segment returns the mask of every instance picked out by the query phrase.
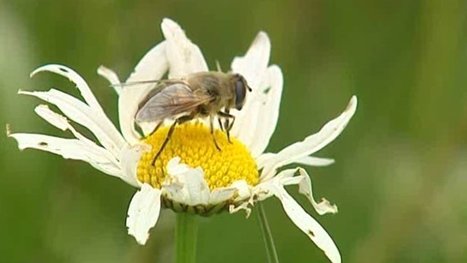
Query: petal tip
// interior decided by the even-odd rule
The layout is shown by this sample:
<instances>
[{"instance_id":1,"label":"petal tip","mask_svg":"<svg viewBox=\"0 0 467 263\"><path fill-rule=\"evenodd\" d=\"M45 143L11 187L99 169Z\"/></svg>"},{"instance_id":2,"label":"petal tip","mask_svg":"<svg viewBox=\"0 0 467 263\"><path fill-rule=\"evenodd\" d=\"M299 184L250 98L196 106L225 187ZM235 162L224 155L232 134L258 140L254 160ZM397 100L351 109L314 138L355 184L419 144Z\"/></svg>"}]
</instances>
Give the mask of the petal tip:
<instances>
[{"instance_id":1,"label":"petal tip","mask_svg":"<svg viewBox=\"0 0 467 263\"><path fill-rule=\"evenodd\" d=\"M256 36L251 46L260 45L267 47L269 50L271 45L270 39L267 33L263 31L260 31Z\"/></svg>"},{"instance_id":2,"label":"petal tip","mask_svg":"<svg viewBox=\"0 0 467 263\"><path fill-rule=\"evenodd\" d=\"M270 41L268 34L264 31L259 31L256 37L257 39L261 39L266 41Z\"/></svg>"},{"instance_id":3,"label":"petal tip","mask_svg":"<svg viewBox=\"0 0 467 263\"><path fill-rule=\"evenodd\" d=\"M162 24L177 24L175 21L170 18L164 17L162 20Z\"/></svg>"},{"instance_id":4,"label":"petal tip","mask_svg":"<svg viewBox=\"0 0 467 263\"><path fill-rule=\"evenodd\" d=\"M144 246L146 243L149 237L149 235L148 233L142 234L144 233L137 233L129 228L128 229L128 234L134 237L136 241L139 245Z\"/></svg>"},{"instance_id":5,"label":"petal tip","mask_svg":"<svg viewBox=\"0 0 467 263\"><path fill-rule=\"evenodd\" d=\"M357 96L353 95L351 98L351 99L347 108L348 109L350 110L351 108L354 112L356 110L358 102Z\"/></svg>"},{"instance_id":6,"label":"petal tip","mask_svg":"<svg viewBox=\"0 0 467 263\"><path fill-rule=\"evenodd\" d=\"M126 225L128 229L128 234L134 237L140 245L144 245L149 237L149 232L156 224L158 220L160 211L160 202L161 192L147 184L143 184L140 189L133 197L130 203L128 210L128 214L126 222Z\"/></svg>"},{"instance_id":7,"label":"petal tip","mask_svg":"<svg viewBox=\"0 0 467 263\"><path fill-rule=\"evenodd\" d=\"M99 67L97 69L97 73L100 74L100 73L105 71L109 69L103 65L99 65Z\"/></svg>"},{"instance_id":8,"label":"petal tip","mask_svg":"<svg viewBox=\"0 0 467 263\"><path fill-rule=\"evenodd\" d=\"M40 72L42 67L38 67L40 68L37 68L30 73L29 76L31 78L35 76L38 72Z\"/></svg>"},{"instance_id":9,"label":"petal tip","mask_svg":"<svg viewBox=\"0 0 467 263\"><path fill-rule=\"evenodd\" d=\"M6 123L5 128L6 135L7 137L11 137L11 128L9 123Z\"/></svg>"},{"instance_id":10,"label":"petal tip","mask_svg":"<svg viewBox=\"0 0 467 263\"><path fill-rule=\"evenodd\" d=\"M57 64L47 64L36 68L32 73L31 71L30 76L31 78L37 74L37 73L45 71L48 71L60 74L61 73L58 72L62 72L61 74L64 75L71 73L73 73L75 72L71 69L63 65Z\"/></svg>"},{"instance_id":11,"label":"petal tip","mask_svg":"<svg viewBox=\"0 0 467 263\"><path fill-rule=\"evenodd\" d=\"M180 25L174 21L168 18L164 18L161 24L161 28L164 35L166 39L170 37L172 35L182 33L184 34L184 32Z\"/></svg>"},{"instance_id":12,"label":"petal tip","mask_svg":"<svg viewBox=\"0 0 467 263\"><path fill-rule=\"evenodd\" d=\"M348 119L352 118L356 111L358 102L357 97L355 95L350 99L349 103L346 108L344 112L344 113L348 115Z\"/></svg>"}]
</instances>

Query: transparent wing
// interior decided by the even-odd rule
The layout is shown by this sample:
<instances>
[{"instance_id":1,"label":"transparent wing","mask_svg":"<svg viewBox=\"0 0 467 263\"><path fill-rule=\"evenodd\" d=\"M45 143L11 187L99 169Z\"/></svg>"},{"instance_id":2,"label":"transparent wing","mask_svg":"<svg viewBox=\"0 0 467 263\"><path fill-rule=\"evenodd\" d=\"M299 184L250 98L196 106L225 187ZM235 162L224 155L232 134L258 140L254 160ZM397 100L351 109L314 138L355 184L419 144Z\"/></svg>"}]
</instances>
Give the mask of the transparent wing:
<instances>
[{"instance_id":1,"label":"transparent wing","mask_svg":"<svg viewBox=\"0 0 467 263\"><path fill-rule=\"evenodd\" d=\"M207 103L213 99L212 96L199 89L194 91L185 83L178 82L170 84L161 88L156 87L155 92L151 92L147 101L142 105L137 113L136 118L136 122L157 122L177 115L182 113L191 112L196 109L197 106Z\"/></svg>"}]
</instances>

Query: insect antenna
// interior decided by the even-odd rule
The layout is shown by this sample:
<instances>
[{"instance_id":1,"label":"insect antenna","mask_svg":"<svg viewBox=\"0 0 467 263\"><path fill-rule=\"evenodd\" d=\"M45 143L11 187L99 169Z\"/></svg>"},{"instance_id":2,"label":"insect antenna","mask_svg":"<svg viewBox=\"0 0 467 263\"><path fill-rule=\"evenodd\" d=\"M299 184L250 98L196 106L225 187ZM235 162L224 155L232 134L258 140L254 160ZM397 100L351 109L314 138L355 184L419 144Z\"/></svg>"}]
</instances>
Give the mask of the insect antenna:
<instances>
[{"instance_id":1,"label":"insect antenna","mask_svg":"<svg viewBox=\"0 0 467 263\"><path fill-rule=\"evenodd\" d=\"M114 87L123 87L139 85L146 84L160 83L163 80L146 80L142 81L137 81L133 82L119 83L112 84L109 86Z\"/></svg>"}]
</instances>

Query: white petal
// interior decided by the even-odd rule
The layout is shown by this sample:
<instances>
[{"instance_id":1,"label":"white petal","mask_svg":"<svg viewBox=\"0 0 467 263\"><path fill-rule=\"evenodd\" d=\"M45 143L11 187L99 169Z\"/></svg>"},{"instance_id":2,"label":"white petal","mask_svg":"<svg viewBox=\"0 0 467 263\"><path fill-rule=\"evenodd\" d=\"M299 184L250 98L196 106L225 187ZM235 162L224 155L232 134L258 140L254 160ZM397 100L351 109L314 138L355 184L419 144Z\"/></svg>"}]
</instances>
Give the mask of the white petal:
<instances>
[{"instance_id":1,"label":"white petal","mask_svg":"<svg viewBox=\"0 0 467 263\"><path fill-rule=\"evenodd\" d=\"M63 131L68 130L70 130L76 138L82 141L91 145L96 145L95 143L74 129L74 128L69 122L67 118L49 109L48 105L40 104L42 105L38 105L35 109L35 112L42 118L46 121L59 129Z\"/></svg>"},{"instance_id":2,"label":"white petal","mask_svg":"<svg viewBox=\"0 0 467 263\"><path fill-rule=\"evenodd\" d=\"M177 23L165 17L161 25L162 31L166 39L167 43L166 55L170 65L169 78L179 78L192 73L204 71L208 71L208 67L198 46L192 43L186 36L184 32Z\"/></svg>"},{"instance_id":3,"label":"white petal","mask_svg":"<svg viewBox=\"0 0 467 263\"><path fill-rule=\"evenodd\" d=\"M222 188L215 188L211 193L209 199L209 204L218 204L226 201L231 199L236 193L238 190L237 188L233 187L226 187Z\"/></svg>"},{"instance_id":4,"label":"white petal","mask_svg":"<svg viewBox=\"0 0 467 263\"><path fill-rule=\"evenodd\" d=\"M119 116L120 128L125 139L132 144L139 142L139 135L136 131L134 126L135 122L135 116L138 110L139 104L149 91L157 85L156 81L155 83L144 84L124 87L119 97ZM166 43L162 42L145 54L136 67L134 71L127 80L126 83L151 80L160 80L168 68L168 63L165 55Z\"/></svg>"},{"instance_id":5,"label":"white petal","mask_svg":"<svg viewBox=\"0 0 467 263\"><path fill-rule=\"evenodd\" d=\"M236 181L231 184L231 187L233 187L237 189L237 193L236 200L244 200L250 197L251 195L251 190L249 184L244 180L238 180L240 181Z\"/></svg>"},{"instance_id":6,"label":"white petal","mask_svg":"<svg viewBox=\"0 0 467 263\"><path fill-rule=\"evenodd\" d=\"M335 161L334 159L317 157L310 156L306 156L296 160L295 163L300 164L311 166L318 166L316 167L323 166L328 166L334 163Z\"/></svg>"},{"instance_id":7,"label":"white petal","mask_svg":"<svg viewBox=\"0 0 467 263\"><path fill-rule=\"evenodd\" d=\"M99 75L107 79L114 89L119 96L120 94L122 89L120 85L116 85L121 83L120 82L120 81L117 74L112 70L102 65L98 68L97 72Z\"/></svg>"},{"instance_id":8,"label":"white petal","mask_svg":"<svg viewBox=\"0 0 467 263\"><path fill-rule=\"evenodd\" d=\"M256 162L258 166L258 170L260 170L269 162L273 159L276 158L276 153L264 153L262 154L256 158Z\"/></svg>"},{"instance_id":9,"label":"white petal","mask_svg":"<svg viewBox=\"0 0 467 263\"><path fill-rule=\"evenodd\" d=\"M38 73L46 71L52 72L63 76L67 78L76 85L87 104L97 112L104 114L103 110L88 86L84 79L73 70L65 66L61 65L54 64L50 64L38 68L32 72L30 76L32 77Z\"/></svg>"},{"instance_id":10,"label":"white petal","mask_svg":"<svg viewBox=\"0 0 467 263\"><path fill-rule=\"evenodd\" d=\"M162 41L162 42L150 49L142 58L138 63L133 72L126 81L126 83L138 82L139 81L158 80L167 72L169 64L165 55L166 51L166 41ZM157 84L148 84L154 86Z\"/></svg>"},{"instance_id":11,"label":"white petal","mask_svg":"<svg viewBox=\"0 0 467 263\"><path fill-rule=\"evenodd\" d=\"M200 167L192 168L184 164L180 163L180 157L172 158L167 165L167 177L163 184L162 189L167 192L167 197L174 201L192 206L201 204L205 205L209 203L210 191L206 181L204 179L204 173Z\"/></svg>"},{"instance_id":12,"label":"white petal","mask_svg":"<svg viewBox=\"0 0 467 263\"><path fill-rule=\"evenodd\" d=\"M243 209L246 213L246 217L248 218L250 216L251 212L251 208L256 200L253 199L257 196L253 196L254 190L255 189L250 186L249 186L247 182L243 180L239 180L232 183L231 187L236 189L234 202L229 207L229 213L235 213Z\"/></svg>"},{"instance_id":13,"label":"white petal","mask_svg":"<svg viewBox=\"0 0 467 263\"><path fill-rule=\"evenodd\" d=\"M298 171L301 176L302 180L300 180L299 185L299 192L304 195L305 195L312 205L317 212L318 214L323 215L327 213L332 213L334 214L338 212L337 206L332 204L327 200L323 197L319 203L315 201L313 196L312 185L310 177L306 172L304 169L299 168Z\"/></svg>"},{"instance_id":14,"label":"white petal","mask_svg":"<svg viewBox=\"0 0 467 263\"><path fill-rule=\"evenodd\" d=\"M316 166L318 167L323 166L327 166L332 164L336 161L334 159L318 157L308 156L304 156L304 157L297 159L294 163L310 166ZM259 170L263 168L267 163L271 161L271 159L276 158L276 153L264 153L259 156L256 160L258 167Z\"/></svg>"},{"instance_id":15,"label":"white petal","mask_svg":"<svg viewBox=\"0 0 467 263\"><path fill-rule=\"evenodd\" d=\"M260 90L247 95L253 95L254 97L248 96L247 100L250 100L252 105L250 110L241 111L237 113L239 121L235 131L239 134L233 134L238 136L248 147L254 157L259 156L265 150L276 127L279 114L279 109L283 84L283 78L282 73L279 67L275 65L267 68Z\"/></svg>"},{"instance_id":16,"label":"white petal","mask_svg":"<svg viewBox=\"0 0 467 263\"><path fill-rule=\"evenodd\" d=\"M258 140L254 147L257 148L251 151L256 152L256 156L263 152L266 148L269 143L270 139L276 128L279 116L279 111L281 98L282 94L283 84L283 75L281 70L278 66L274 65L268 68L266 72L266 84L267 90L263 90L263 93L268 93L265 95L266 99L263 104L261 111L261 117L262 123L261 127L257 132L261 131L261 135L262 140Z\"/></svg>"},{"instance_id":17,"label":"white petal","mask_svg":"<svg viewBox=\"0 0 467 263\"><path fill-rule=\"evenodd\" d=\"M52 89L46 92L32 91L34 92L23 91L19 91L19 94L31 95L39 98L57 106L65 115L73 121L89 129L94 134L101 144L118 158L120 152L120 148L126 143L110 121L106 117L96 113L96 111L81 101L67 94L57 90Z\"/></svg>"},{"instance_id":18,"label":"white petal","mask_svg":"<svg viewBox=\"0 0 467 263\"><path fill-rule=\"evenodd\" d=\"M122 179L126 182L136 187L142 185L137 179L137 171L138 163L141 158L141 155L145 152L149 151L151 148L151 146L143 144L137 144L131 146L127 145L123 148L121 153L120 164L122 172Z\"/></svg>"},{"instance_id":19,"label":"white petal","mask_svg":"<svg viewBox=\"0 0 467 263\"><path fill-rule=\"evenodd\" d=\"M261 82L263 75L266 70L269 60L270 53L271 47L270 40L265 32L259 32L246 54L242 57L236 57L233 61L231 65L233 72L239 73L246 78L249 85L252 89L257 89Z\"/></svg>"},{"instance_id":20,"label":"white petal","mask_svg":"<svg viewBox=\"0 0 467 263\"><path fill-rule=\"evenodd\" d=\"M301 179L295 176L297 169L287 169L282 171L278 174L272 178L268 180L263 180L253 188L252 193L255 197L257 201L262 201L272 196L274 194L269 190L272 186L277 184L282 185L294 184L298 184Z\"/></svg>"},{"instance_id":21,"label":"white petal","mask_svg":"<svg viewBox=\"0 0 467 263\"><path fill-rule=\"evenodd\" d=\"M241 111L232 110L237 119L232 129L232 134L238 138L250 148L253 156L258 156L264 149L267 145L276 125L282 88L282 74L279 67L275 66L267 68L271 46L269 39L266 33L260 32L256 37L251 46L244 57L236 57L233 61L231 66L233 72L239 73L245 77L252 91L247 94L245 104Z\"/></svg>"},{"instance_id":22,"label":"white petal","mask_svg":"<svg viewBox=\"0 0 467 263\"><path fill-rule=\"evenodd\" d=\"M303 232L324 252L331 262L336 263L341 263L341 258L338 249L332 239L322 226L313 218L305 212L301 206L288 194L282 186L278 185L271 185L270 190L281 202L285 212L295 225Z\"/></svg>"},{"instance_id":23,"label":"white petal","mask_svg":"<svg viewBox=\"0 0 467 263\"><path fill-rule=\"evenodd\" d=\"M256 136L255 132L259 130L258 127L260 122L259 118L261 117L259 113L262 106L259 101L248 103L241 111L233 110L232 108L232 113L236 118L234 125L232 128L231 133L233 136L237 138L250 149L254 144L256 140L262 140L264 139ZM255 157L259 154L256 151L255 153L251 152L253 157Z\"/></svg>"},{"instance_id":24,"label":"white petal","mask_svg":"<svg viewBox=\"0 0 467 263\"><path fill-rule=\"evenodd\" d=\"M135 238L139 244L144 245L149 237L149 230L156 224L159 217L161 205L161 194L160 190L153 188L147 184L143 184L141 188L133 197L130 203L128 211L128 216L126 221L126 225L128 229L129 234L135 237Z\"/></svg>"},{"instance_id":25,"label":"white petal","mask_svg":"<svg viewBox=\"0 0 467 263\"><path fill-rule=\"evenodd\" d=\"M312 154L318 151L334 140L343 130L346 126L355 112L357 105L357 98L353 96L344 112L341 115L324 125L318 133L309 136L300 142L295 143L285 148L278 153L265 164L261 177L265 179L269 178L274 175L277 168L296 162L304 157Z\"/></svg>"},{"instance_id":26,"label":"white petal","mask_svg":"<svg viewBox=\"0 0 467 263\"><path fill-rule=\"evenodd\" d=\"M296 168L294 169L287 169L282 171L278 174L269 180L263 181L258 184L253 191L257 195L259 200L263 200L269 197L271 193L267 193L272 185L281 185L285 186L290 185L299 185L299 193L305 195L319 215L323 215L329 213L333 213L333 214L338 212L337 206L332 204L327 200L325 198L321 198L321 202L316 202L313 196L312 185L310 177L304 169L300 168Z\"/></svg>"},{"instance_id":27,"label":"white petal","mask_svg":"<svg viewBox=\"0 0 467 263\"><path fill-rule=\"evenodd\" d=\"M75 129L69 122L67 118L49 109L48 105L42 105L38 105L35 109L35 112L42 118L54 126L62 130L63 131L67 130L71 131L74 136L85 144L87 144L92 148L96 147L102 148L98 146L97 147L96 143L84 136ZM113 157L111 152L108 152L108 156L112 158L117 166L119 159L114 156Z\"/></svg>"},{"instance_id":28,"label":"white petal","mask_svg":"<svg viewBox=\"0 0 467 263\"><path fill-rule=\"evenodd\" d=\"M50 64L38 68L31 73L31 77L40 72L49 71L58 74L67 78L76 85L81 95L84 99L87 105L91 108L93 115L95 115L95 119L99 119L99 125L104 128L104 130L108 135L112 139L113 143L119 147L123 145L124 141L122 137L119 132L107 116L100 105L89 87L83 78L73 70L63 65Z\"/></svg>"},{"instance_id":29,"label":"white petal","mask_svg":"<svg viewBox=\"0 0 467 263\"><path fill-rule=\"evenodd\" d=\"M122 176L116 160L114 158L108 151L101 147L87 143L77 139L67 139L38 134L17 133L7 135L14 138L17 140L19 149L22 150L27 148L31 148L49 152L59 155L66 159L82 160L89 163L97 169L107 174L121 178Z\"/></svg>"},{"instance_id":30,"label":"white petal","mask_svg":"<svg viewBox=\"0 0 467 263\"><path fill-rule=\"evenodd\" d=\"M35 146L41 146L40 150L45 150L65 157L69 154L74 157L69 158L74 159L83 160L89 163L94 167L108 174L120 177L122 176L119 167L119 162L112 153L97 145L93 142L74 129L65 117L50 110L47 105L39 105L35 108L35 112L42 118L54 126L64 131L69 129L79 141L73 140L69 140L55 137L45 136L49 142L44 141L45 138L41 135L25 136L27 140L31 140L34 136L38 140L27 141L29 142L24 141L24 136L19 135L17 139L22 139L22 143L18 141L21 149L28 148L33 148L40 149ZM67 143L61 145L55 140L67 140ZM75 150L74 147L79 148L79 150ZM12 137L18 136L17 133L16 135L12 135ZM67 145L70 144L71 148ZM67 149L68 146L71 149Z\"/></svg>"},{"instance_id":31,"label":"white petal","mask_svg":"<svg viewBox=\"0 0 467 263\"><path fill-rule=\"evenodd\" d=\"M36 105L35 111L39 116L57 128L63 131L64 131L70 128L71 126L66 118L61 115L56 113L49 109L48 105L42 104L37 106Z\"/></svg>"},{"instance_id":32,"label":"white petal","mask_svg":"<svg viewBox=\"0 0 467 263\"><path fill-rule=\"evenodd\" d=\"M251 204L248 202L242 202L244 203L235 204L231 204L229 207L229 213L231 214L236 213L243 210L246 214L246 218L248 218L250 216L251 212Z\"/></svg>"}]
</instances>

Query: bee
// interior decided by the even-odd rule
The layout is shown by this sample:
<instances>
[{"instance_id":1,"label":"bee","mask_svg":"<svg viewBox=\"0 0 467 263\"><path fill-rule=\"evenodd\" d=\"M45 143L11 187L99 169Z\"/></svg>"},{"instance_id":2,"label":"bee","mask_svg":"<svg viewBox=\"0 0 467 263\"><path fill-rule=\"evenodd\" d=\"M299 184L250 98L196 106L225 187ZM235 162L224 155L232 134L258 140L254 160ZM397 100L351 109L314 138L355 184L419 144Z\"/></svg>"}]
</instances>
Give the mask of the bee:
<instances>
[{"instance_id":1,"label":"bee","mask_svg":"<svg viewBox=\"0 0 467 263\"><path fill-rule=\"evenodd\" d=\"M169 141L174 131L175 126L179 125L197 118L209 118L210 128L214 144L218 150L221 150L214 136L214 119L217 118L221 130L225 131L229 142L231 143L230 137L230 133L235 121L235 116L229 113L231 109L241 110L245 102L247 91L252 91L248 85L246 80L242 75L234 73L215 72L204 72L194 73L180 79L170 79L158 81L156 87L149 92L139 105L135 118L137 123L148 122L153 122L157 123L155 129L150 133L153 134L160 127L165 120L170 119L174 120L170 127L166 137L160 148L152 161L153 165ZM141 83L149 83L152 81L142 81Z\"/></svg>"}]
</instances>

